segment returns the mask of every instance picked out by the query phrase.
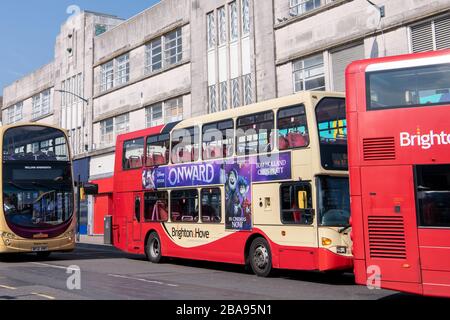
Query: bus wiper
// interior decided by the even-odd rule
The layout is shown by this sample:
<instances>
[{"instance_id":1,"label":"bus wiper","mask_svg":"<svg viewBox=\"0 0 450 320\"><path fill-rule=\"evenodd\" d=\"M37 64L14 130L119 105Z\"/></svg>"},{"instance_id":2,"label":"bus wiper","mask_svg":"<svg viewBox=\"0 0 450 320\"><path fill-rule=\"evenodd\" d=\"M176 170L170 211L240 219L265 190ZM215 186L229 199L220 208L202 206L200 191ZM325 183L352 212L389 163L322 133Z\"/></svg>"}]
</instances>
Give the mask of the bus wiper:
<instances>
[{"instance_id":1,"label":"bus wiper","mask_svg":"<svg viewBox=\"0 0 450 320\"><path fill-rule=\"evenodd\" d=\"M13 186L18 189L23 190L32 190L31 188L27 188L16 183L12 181L7 181L8 184Z\"/></svg>"},{"instance_id":2,"label":"bus wiper","mask_svg":"<svg viewBox=\"0 0 450 320\"><path fill-rule=\"evenodd\" d=\"M337 232L341 233L345 232L347 230L352 226L349 225L347 226L342 228Z\"/></svg>"}]
</instances>

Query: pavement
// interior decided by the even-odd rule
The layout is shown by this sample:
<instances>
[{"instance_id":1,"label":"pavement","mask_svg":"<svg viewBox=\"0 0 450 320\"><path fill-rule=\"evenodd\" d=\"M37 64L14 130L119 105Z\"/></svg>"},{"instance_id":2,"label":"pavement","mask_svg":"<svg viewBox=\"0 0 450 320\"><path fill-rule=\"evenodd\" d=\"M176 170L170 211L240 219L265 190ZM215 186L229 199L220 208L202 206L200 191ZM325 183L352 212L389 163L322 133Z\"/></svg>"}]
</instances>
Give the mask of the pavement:
<instances>
[{"instance_id":1,"label":"pavement","mask_svg":"<svg viewBox=\"0 0 450 320\"><path fill-rule=\"evenodd\" d=\"M370 290L363 286L354 285L354 278L352 274L327 274L314 272L280 271L272 278L260 278L247 271L242 266L177 259L171 259L161 264L151 264L142 256L131 255L121 252L113 247L103 245L103 237L82 237L72 253L53 253L49 258L39 259L33 254L0 256L0 299L11 300L147 300L325 300L343 299L348 300L376 300L380 299L397 300L411 299L411 296L384 290Z\"/></svg>"}]
</instances>

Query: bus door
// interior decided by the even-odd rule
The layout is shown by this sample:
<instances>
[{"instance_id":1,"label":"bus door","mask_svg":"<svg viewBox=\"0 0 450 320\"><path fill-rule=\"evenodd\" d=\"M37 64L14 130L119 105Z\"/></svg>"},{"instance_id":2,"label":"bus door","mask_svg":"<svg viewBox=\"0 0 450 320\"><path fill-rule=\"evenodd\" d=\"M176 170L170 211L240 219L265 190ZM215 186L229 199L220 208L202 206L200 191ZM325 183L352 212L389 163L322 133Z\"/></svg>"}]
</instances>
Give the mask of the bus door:
<instances>
[{"instance_id":1,"label":"bus door","mask_svg":"<svg viewBox=\"0 0 450 320\"><path fill-rule=\"evenodd\" d=\"M414 283L421 283L421 278L418 246L417 225L414 198L414 184L413 173L410 166L372 166L361 168L362 200L364 218L365 247L368 276L372 276L376 273L381 276L381 281L396 281Z\"/></svg>"},{"instance_id":2,"label":"bus door","mask_svg":"<svg viewBox=\"0 0 450 320\"><path fill-rule=\"evenodd\" d=\"M134 202L133 218L132 227L132 233L133 241L140 241L141 239L142 227L142 206L143 208L142 194L140 193L134 193L134 198L133 196Z\"/></svg>"},{"instance_id":3,"label":"bus door","mask_svg":"<svg viewBox=\"0 0 450 320\"><path fill-rule=\"evenodd\" d=\"M449 296L450 274L450 165L419 165L415 167L415 181L417 212L419 224L418 234L419 236L419 245L423 283L423 289L425 294L432 294L444 296Z\"/></svg>"}]
</instances>

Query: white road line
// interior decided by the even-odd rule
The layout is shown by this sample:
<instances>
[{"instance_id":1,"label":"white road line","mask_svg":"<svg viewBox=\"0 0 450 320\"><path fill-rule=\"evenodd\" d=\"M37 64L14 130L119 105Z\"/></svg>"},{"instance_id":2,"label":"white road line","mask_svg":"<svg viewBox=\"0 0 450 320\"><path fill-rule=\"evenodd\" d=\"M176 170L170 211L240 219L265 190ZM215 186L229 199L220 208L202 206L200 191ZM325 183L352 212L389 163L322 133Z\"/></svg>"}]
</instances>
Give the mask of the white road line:
<instances>
[{"instance_id":1,"label":"white road line","mask_svg":"<svg viewBox=\"0 0 450 320\"><path fill-rule=\"evenodd\" d=\"M31 264L37 265L45 267L49 267L53 268L66 270L70 269L69 267L56 265L49 264L36 262L31 262Z\"/></svg>"},{"instance_id":2,"label":"white road line","mask_svg":"<svg viewBox=\"0 0 450 320\"><path fill-rule=\"evenodd\" d=\"M57 299L55 297L44 294L39 293L31 292L31 294L37 296L45 298L49 300L53 300Z\"/></svg>"},{"instance_id":3,"label":"white road line","mask_svg":"<svg viewBox=\"0 0 450 320\"><path fill-rule=\"evenodd\" d=\"M0 289L1 288L12 290L16 290L17 288L9 286L4 285L0 285Z\"/></svg>"},{"instance_id":4,"label":"white road line","mask_svg":"<svg viewBox=\"0 0 450 320\"><path fill-rule=\"evenodd\" d=\"M155 284L167 286L174 287L178 287L178 285L166 283L158 281L151 280L140 278L136 278L127 276L111 274L109 274L107 275L112 277L119 278L120 278L132 280Z\"/></svg>"}]
</instances>

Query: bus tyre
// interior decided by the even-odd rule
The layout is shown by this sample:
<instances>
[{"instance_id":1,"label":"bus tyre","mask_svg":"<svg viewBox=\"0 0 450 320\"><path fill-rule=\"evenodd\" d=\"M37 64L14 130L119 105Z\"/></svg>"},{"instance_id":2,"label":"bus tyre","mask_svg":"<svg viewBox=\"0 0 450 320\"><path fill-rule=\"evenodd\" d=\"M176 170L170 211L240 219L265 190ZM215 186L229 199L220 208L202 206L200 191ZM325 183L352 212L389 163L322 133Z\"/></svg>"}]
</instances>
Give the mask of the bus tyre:
<instances>
[{"instance_id":1,"label":"bus tyre","mask_svg":"<svg viewBox=\"0 0 450 320\"><path fill-rule=\"evenodd\" d=\"M272 259L271 254L270 247L267 241L263 238L256 238L252 243L250 249L249 257L250 265L253 271L257 276L262 277L267 277L271 274L272 270Z\"/></svg>"},{"instance_id":2,"label":"bus tyre","mask_svg":"<svg viewBox=\"0 0 450 320\"><path fill-rule=\"evenodd\" d=\"M159 237L157 233L153 232L149 235L149 236L147 240L145 249L147 258L150 262L155 263L160 263L162 259L161 248L161 242Z\"/></svg>"}]
</instances>

